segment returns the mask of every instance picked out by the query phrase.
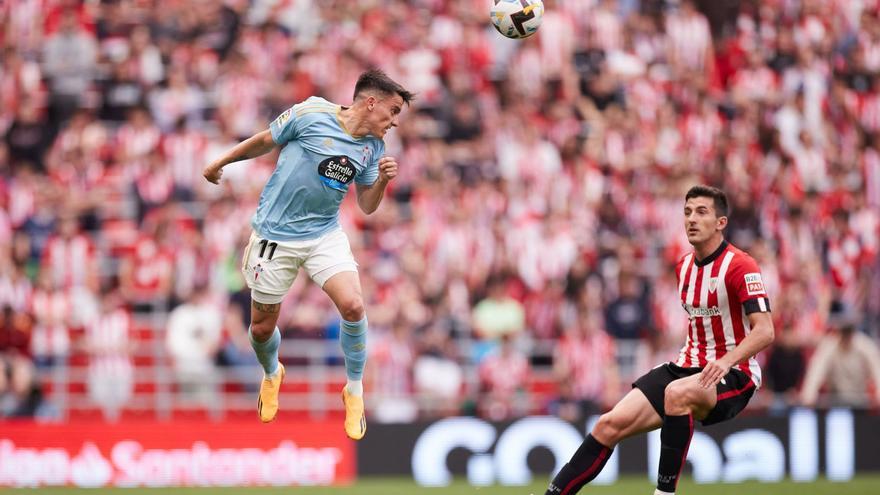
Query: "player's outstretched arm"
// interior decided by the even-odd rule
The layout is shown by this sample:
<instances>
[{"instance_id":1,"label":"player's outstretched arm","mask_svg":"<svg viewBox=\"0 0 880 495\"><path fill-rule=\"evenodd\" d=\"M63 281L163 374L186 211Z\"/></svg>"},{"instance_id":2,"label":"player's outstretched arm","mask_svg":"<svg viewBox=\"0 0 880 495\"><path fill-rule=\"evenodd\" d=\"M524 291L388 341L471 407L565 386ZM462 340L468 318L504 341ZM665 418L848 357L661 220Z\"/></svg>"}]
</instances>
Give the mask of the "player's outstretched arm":
<instances>
[{"instance_id":1,"label":"player's outstretched arm","mask_svg":"<svg viewBox=\"0 0 880 495\"><path fill-rule=\"evenodd\" d=\"M373 213L377 209L383 198L385 189L389 182L397 176L398 170L398 164L394 158L385 156L379 160L379 175L377 179L373 184L369 186L358 184L356 189L358 205L364 213L369 214Z\"/></svg>"},{"instance_id":2,"label":"player's outstretched arm","mask_svg":"<svg viewBox=\"0 0 880 495\"><path fill-rule=\"evenodd\" d=\"M210 182L218 184L222 175L222 169L228 164L239 161L254 158L265 154L269 152L277 146L272 137L271 131L267 129L258 133L235 146L222 156L207 166L203 171L203 176Z\"/></svg>"},{"instance_id":3,"label":"player's outstretched arm","mask_svg":"<svg viewBox=\"0 0 880 495\"><path fill-rule=\"evenodd\" d=\"M770 312L755 312L748 315L751 331L732 351L716 361L708 363L700 374L699 383L705 388L714 387L729 371L732 367L756 354L774 342L775 332Z\"/></svg>"}]
</instances>

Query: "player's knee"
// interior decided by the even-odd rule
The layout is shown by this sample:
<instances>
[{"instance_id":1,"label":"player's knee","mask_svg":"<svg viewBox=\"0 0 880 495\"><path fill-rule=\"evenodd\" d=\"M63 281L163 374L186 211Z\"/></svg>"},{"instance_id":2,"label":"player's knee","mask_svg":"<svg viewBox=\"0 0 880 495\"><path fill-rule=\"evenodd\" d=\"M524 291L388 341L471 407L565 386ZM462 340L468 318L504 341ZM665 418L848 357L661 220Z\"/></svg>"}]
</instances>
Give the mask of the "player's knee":
<instances>
[{"instance_id":1,"label":"player's knee","mask_svg":"<svg viewBox=\"0 0 880 495\"><path fill-rule=\"evenodd\" d=\"M338 305L338 309L343 319L347 321L354 322L362 320L365 315L365 310L363 300L359 297L353 297L343 301Z\"/></svg>"},{"instance_id":2,"label":"player's knee","mask_svg":"<svg viewBox=\"0 0 880 495\"><path fill-rule=\"evenodd\" d=\"M269 324L265 322L261 323L252 322L250 329L251 333L255 340L263 342L269 339L272 335L274 333L275 323Z\"/></svg>"},{"instance_id":3,"label":"player's knee","mask_svg":"<svg viewBox=\"0 0 880 495\"><path fill-rule=\"evenodd\" d=\"M694 402L694 391L691 384L680 384L672 381L665 389L664 402L664 407L666 414L673 415L679 415L686 414L691 411Z\"/></svg>"},{"instance_id":4,"label":"player's knee","mask_svg":"<svg viewBox=\"0 0 880 495\"><path fill-rule=\"evenodd\" d=\"M257 312L253 312L250 328L251 333L256 340L260 341L264 341L271 337L275 329L277 321L277 314L262 314Z\"/></svg>"},{"instance_id":5,"label":"player's knee","mask_svg":"<svg viewBox=\"0 0 880 495\"><path fill-rule=\"evenodd\" d=\"M602 414L594 426L592 434L597 440L605 445L615 445L622 439L627 423L622 417L616 415L612 412Z\"/></svg>"}]
</instances>

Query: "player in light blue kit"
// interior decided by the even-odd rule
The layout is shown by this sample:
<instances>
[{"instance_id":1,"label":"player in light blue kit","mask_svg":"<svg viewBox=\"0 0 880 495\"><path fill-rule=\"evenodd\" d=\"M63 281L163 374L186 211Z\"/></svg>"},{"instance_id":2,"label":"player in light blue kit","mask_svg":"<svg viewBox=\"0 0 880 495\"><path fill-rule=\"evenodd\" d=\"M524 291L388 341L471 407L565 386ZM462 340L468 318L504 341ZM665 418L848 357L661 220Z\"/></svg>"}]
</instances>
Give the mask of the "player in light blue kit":
<instances>
[{"instance_id":1,"label":"player in light blue kit","mask_svg":"<svg viewBox=\"0 0 880 495\"><path fill-rule=\"evenodd\" d=\"M385 132L397 125L402 106L411 102L415 96L378 69L362 73L357 81L352 106L340 106L318 97L312 97L283 112L263 131L240 143L204 169L203 175L210 183L219 183L223 167L231 163L260 156L281 147L276 167L263 190L252 223L253 233L245 250L242 270L252 295L250 340L265 373L260 390L258 413L263 422L273 421L278 411L278 397L285 369L278 359L280 332L276 326L281 302L301 267L329 295L342 316L341 340L348 381L341 394L346 409L345 430L350 439L360 440L366 431L364 412L362 377L366 354L365 345L367 322L357 268L347 237L338 224L339 206L353 181L359 207L368 215L380 205L387 184L397 176L398 165L393 157L383 157Z\"/></svg>"}]
</instances>

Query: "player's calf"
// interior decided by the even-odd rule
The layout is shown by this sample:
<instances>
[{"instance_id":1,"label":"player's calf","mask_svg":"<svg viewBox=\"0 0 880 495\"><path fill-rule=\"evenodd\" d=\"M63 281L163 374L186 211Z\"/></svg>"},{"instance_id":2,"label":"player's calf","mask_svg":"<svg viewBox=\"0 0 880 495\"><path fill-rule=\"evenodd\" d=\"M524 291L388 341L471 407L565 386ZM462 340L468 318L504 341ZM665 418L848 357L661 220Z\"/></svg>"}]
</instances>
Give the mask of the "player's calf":
<instances>
[{"instance_id":1,"label":"player's calf","mask_svg":"<svg viewBox=\"0 0 880 495\"><path fill-rule=\"evenodd\" d=\"M340 335L340 341L343 352L346 368L347 382L342 395L346 413L346 418L344 424L345 431L350 438L358 440L365 434L366 424L364 413L362 376L367 355L366 347L367 320L365 316L360 320L354 322L343 320Z\"/></svg>"},{"instance_id":2,"label":"player's calf","mask_svg":"<svg viewBox=\"0 0 880 495\"><path fill-rule=\"evenodd\" d=\"M284 376L284 369L278 358L278 351L281 339L280 330L275 327L269 338L264 341L257 340L253 334L252 328L249 332L250 341L259 362L264 371L264 377L261 382L258 400L258 414L262 422L269 422L275 419L279 406L279 398L280 389Z\"/></svg>"},{"instance_id":3,"label":"player's calf","mask_svg":"<svg viewBox=\"0 0 880 495\"><path fill-rule=\"evenodd\" d=\"M698 374L671 382L665 389L664 398L665 415L661 429L661 446L656 495L674 494L683 467L686 460L689 446L693 435L695 418L704 418L715 402L715 392L701 387L698 382Z\"/></svg>"},{"instance_id":4,"label":"player's calf","mask_svg":"<svg viewBox=\"0 0 880 495\"><path fill-rule=\"evenodd\" d=\"M572 457L569 462L565 464L550 484L544 495L571 495L576 493L585 485L591 481L599 474L610 457L613 449L599 442L590 433Z\"/></svg>"},{"instance_id":5,"label":"player's calf","mask_svg":"<svg viewBox=\"0 0 880 495\"><path fill-rule=\"evenodd\" d=\"M661 430L661 451L658 474L657 488L659 495L674 494L683 467L687 457L688 448L694 432L694 419L692 414L675 416L666 415Z\"/></svg>"}]
</instances>

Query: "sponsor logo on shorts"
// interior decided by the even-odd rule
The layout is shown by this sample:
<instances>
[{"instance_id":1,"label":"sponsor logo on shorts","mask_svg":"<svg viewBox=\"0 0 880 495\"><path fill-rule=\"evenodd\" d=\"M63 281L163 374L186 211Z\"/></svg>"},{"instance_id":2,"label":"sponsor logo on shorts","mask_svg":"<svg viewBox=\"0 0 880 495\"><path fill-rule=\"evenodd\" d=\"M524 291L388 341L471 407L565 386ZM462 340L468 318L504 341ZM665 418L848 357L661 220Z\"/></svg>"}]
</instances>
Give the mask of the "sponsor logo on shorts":
<instances>
[{"instance_id":1,"label":"sponsor logo on shorts","mask_svg":"<svg viewBox=\"0 0 880 495\"><path fill-rule=\"evenodd\" d=\"M752 295L765 294L765 290L762 282L761 273L750 273L744 275L745 282L747 291L747 295Z\"/></svg>"}]
</instances>

